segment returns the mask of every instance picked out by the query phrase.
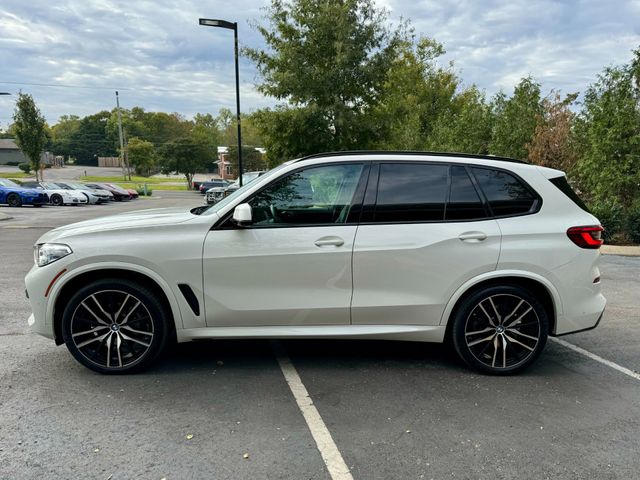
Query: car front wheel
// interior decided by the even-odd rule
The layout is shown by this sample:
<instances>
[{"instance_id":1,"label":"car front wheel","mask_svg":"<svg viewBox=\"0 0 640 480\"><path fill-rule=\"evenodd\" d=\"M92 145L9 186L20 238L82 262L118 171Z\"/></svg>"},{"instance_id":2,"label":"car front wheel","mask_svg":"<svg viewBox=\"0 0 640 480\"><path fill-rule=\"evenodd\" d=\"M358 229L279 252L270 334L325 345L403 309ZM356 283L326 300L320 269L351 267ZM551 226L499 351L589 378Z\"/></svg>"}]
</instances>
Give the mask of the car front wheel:
<instances>
[{"instance_id":1,"label":"car front wheel","mask_svg":"<svg viewBox=\"0 0 640 480\"><path fill-rule=\"evenodd\" d=\"M55 195L52 195L50 200L51 204L55 206L59 206L63 205L63 200L62 196L58 194L53 194Z\"/></svg>"},{"instance_id":2,"label":"car front wheel","mask_svg":"<svg viewBox=\"0 0 640 480\"><path fill-rule=\"evenodd\" d=\"M19 195L15 194L10 194L7 198L7 202L10 207L18 207L22 206L22 201Z\"/></svg>"},{"instance_id":3,"label":"car front wheel","mask_svg":"<svg viewBox=\"0 0 640 480\"><path fill-rule=\"evenodd\" d=\"M146 288L133 282L117 279L107 279L94 282L82 288L70 299L63 313L62 326L63 339L71 354L83 365L97 372L109 374L128 373L143 369L150 365L163 349L168 337L168 316L157 296Z\"/></svg>"},{"instance_id":4,"label":"car front wheel","mask_svg":"<svg viewBox=\"0 0 640 480\"><path fill-rule=\"evenodd\" d=\"M452 338L455 349L464 362L474 369L487 373L500 375L517 373L531 365L541 353L547 341L549 320L546 310L537 298L530 292L522 287L509 285L488 287L476 292L465 298L456 310L453 320Z\"/></svg>"}]
</instances>

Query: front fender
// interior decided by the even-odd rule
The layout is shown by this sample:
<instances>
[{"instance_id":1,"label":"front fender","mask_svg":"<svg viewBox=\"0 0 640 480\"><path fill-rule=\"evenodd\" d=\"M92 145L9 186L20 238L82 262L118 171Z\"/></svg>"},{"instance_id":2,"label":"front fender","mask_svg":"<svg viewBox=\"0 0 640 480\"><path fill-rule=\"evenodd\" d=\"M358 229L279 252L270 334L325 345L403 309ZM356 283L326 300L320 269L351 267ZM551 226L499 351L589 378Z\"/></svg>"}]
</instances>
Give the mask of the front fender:
<instances>
[{"instance_id":1,"label":"front fender","mask_svg":"<svg viewBox=\"0 0 640 480\"><path fill-rule=\"evenodd\" d=\"M163 291L169 302L176 328L184 328L182 314L177 300L173 291L164 279L154 271L141 265L129 263L125 263L112 261L96 263L80 266L71 270L60 278L60 281L56 282L49 293L49 299L47 306L45 320L45 324L51 324L53 318L54 308L58 295L67 283L80 275L93 271L106 270L111 269L132 271L146 276L153 280Z\"/></svg>"}]
</instances>

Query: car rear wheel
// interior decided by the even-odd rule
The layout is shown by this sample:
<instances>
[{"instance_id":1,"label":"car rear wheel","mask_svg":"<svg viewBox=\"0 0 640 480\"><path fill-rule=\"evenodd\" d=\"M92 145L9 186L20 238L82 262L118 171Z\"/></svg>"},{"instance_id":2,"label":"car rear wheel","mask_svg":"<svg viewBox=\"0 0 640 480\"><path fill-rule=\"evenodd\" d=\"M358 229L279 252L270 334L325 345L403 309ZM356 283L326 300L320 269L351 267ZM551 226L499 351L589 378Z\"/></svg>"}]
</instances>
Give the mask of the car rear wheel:
<instances>
[{"instance_id":1,"label":"car rear wheel","mask_svg":"<svg viewBox=\"0 0 640 480\"><path fill-rule=\"evenodd\" d=\"M22 205L22 200L19 195L18 195L14 193L7 196L7 204L11 207L21 207Z\"/></svg>"},{"instance_id":2,"label":"car rear wheel","mask_svg":"<svg viewBox=\"0 0 640 480\"><path fill-rule=\"evenodd\" d=\"M50 200L51 204L55 206L59 206L63 205L63 201L62 196L58 194L55 194L51 196Z\"/></svg>"},{"instance_id":3,"label":"car rear wheel","mask_svg":"<svg viewBox=\"0 0 640 480\"><path fill-rule=\"evenodd\" d=\"M148 367L163 349L166 343L169 322L164 307L153 293L144 287L130 281L115 279L107 279L94 282L81 289L72 297L64 311L62 322L62 332L64 341L71 354L83 365L99 373L112 374L130 373Z\"/></svg>"},{"instance_id":4,"label":"car rear wheel","mask_svg":"<svg viewBox=\"0 0 640 480\"><path fill-rule=\"evenodd\" d=\"M501 375L517 373L531 365L544 349L548 335L548 314L543 306L532 293L522 287L509 285L488 287L476 292L464 299L456 310L453 321L452 337L455 349L464 362L474 369L491 374Z\"/></svg>"}]
</instances>

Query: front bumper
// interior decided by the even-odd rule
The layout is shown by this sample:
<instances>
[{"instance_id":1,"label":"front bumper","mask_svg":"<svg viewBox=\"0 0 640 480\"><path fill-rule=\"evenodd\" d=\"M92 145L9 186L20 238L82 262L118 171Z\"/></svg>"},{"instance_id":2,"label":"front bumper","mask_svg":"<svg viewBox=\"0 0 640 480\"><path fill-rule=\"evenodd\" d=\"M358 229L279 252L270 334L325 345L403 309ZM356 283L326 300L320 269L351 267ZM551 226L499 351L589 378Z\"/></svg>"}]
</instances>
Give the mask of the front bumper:
<instances>
[{"instance_id":1,"label":"front bumper","mask_svg":"<svg viewBox=\"0 0 640 480\"><path fill-rule=\"evenodd\" d=\"M55 298L55 290L62 282L68 273L67 268L75 255L71 254L46 266L40 267L33 265L31 269L27 274L25 278L25 294L29 301L32 312L31 316L27 320L30 330L47 338L56 340L58 344L62 339L56 339L54 330L53 319L53 310L51 300Z\"/></svg>"}]
</instances>

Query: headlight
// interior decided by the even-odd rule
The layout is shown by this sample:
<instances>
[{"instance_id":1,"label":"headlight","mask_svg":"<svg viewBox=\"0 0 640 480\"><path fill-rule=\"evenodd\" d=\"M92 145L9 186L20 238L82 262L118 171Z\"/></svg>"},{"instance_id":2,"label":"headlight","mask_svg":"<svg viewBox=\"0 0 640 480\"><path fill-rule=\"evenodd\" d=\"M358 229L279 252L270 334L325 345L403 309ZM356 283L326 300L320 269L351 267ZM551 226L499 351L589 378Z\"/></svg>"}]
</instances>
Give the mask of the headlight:
<instances>
[{"instance_id":1,"label":"headlight","mask_svg":"<svg viewBox=\"0 0 640 480\"><path fill-rule=\"evenodd\" d=\"M40 267L47 265L60 259L72 253L71 247L63 244L45 243L45 244L34 245L34 262Z\"/></svg>"}]
</instances>

